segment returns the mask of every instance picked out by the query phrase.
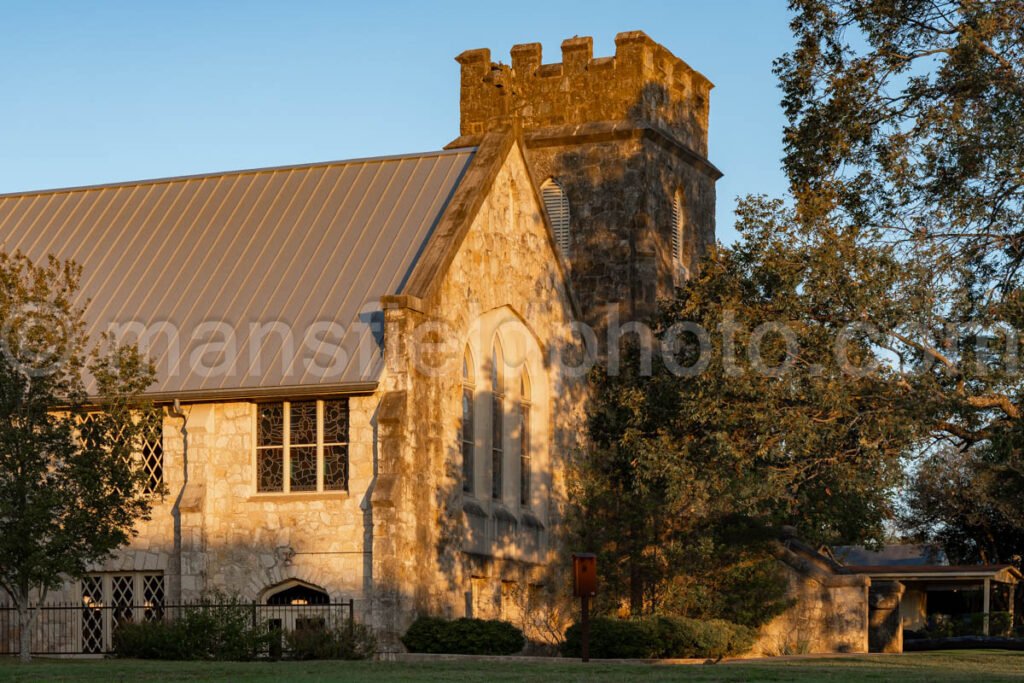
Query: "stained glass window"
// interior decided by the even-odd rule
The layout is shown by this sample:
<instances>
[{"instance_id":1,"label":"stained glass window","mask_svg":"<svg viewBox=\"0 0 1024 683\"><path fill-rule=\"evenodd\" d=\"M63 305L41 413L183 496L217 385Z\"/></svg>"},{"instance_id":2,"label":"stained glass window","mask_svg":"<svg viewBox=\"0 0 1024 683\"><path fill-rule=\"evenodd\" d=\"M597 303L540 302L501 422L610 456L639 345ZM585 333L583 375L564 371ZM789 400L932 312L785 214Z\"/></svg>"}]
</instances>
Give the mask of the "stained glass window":
<instances>
[{"instance_id":1,"label":"stained glass window","mask_svg":"<svg viewBox=\"0 0 1024 683\"><path fill-rule=\"evenodd\" d=\"M317 447L297 446L290 446L290 490L294 492L311 491L317 491Z\"/></svg>"},{"instance_id":2,"label":"stained glass window","mask_svg":"<svg viewBox=\"0 0 1024 683\"><path fill-rule=\"evenodd\" d=\"M291 446L304 445L311 445L315 446L317 438L317 401L306 401L304 402L293 402L289 403L290 411L290 442Z\"/></svg>"},{"instance_id":3,"label":"stained glass window","mask_svg":"<svg viewBox=\"0 0 1024 683\"><path fill-rule=\"evenodd\" d=\"M463 367L462 410L461 429L461 444L463 491L469 493L473 493L474 465L474 454L475 434L474 413L473 363L468 348L464 354Z\"/></svg>"},{"instance_id":4,"label":"stained glass window","mask_svg":"<svg viewBox=\"0 0 1024 683\"><path fill-rule=\"evenodd\" d=\"M348 484L348 445L324 445L324 465L323 486L324 490L347 490Z\"/></svg>"},{"instance_id":5,"label":"stained glass window","mask_svg":"<svg viewBox=\"0 0 1024 683\"><path fill-rule=\"evenodd\" d=\"M520 407L521 434L520 441L520 504L524 507L529 507L530 501L531 466L530 442L529 433L529 406L523 403Z\"/></svg>"},{"instance_id":6,"label":"stained glass window","mask_svg":"<svg viewBox=\"0 0 1024 683\"><path fill-rule=\"evenodd\" d=\"M282 491L284 483L284 403L260 404L257 409L257 490L261 492Z\"/></svg>"},{"instance_id":7,"label":"stained glass window","mask_svg":"<svg viewBox=\"0 0 1024 683\"><path fill-rule=\"evenodd\" d=\"M504 399L503 394L504 360L499 344L495 343L492 353L492 408L491 415L492 437L491 441L492 459L492 498L499 500L502 496L504 461L504 447L503 443L504 425Z\"/></svg>"},{"instance_id":8,"label":"stained glass window","mask_svg":"<svg viewBox=\"0 0 1024 683\"><path fill-rule=\"evenodd\" d=\"M474 473L474 446L473 389L465 386L462 397L462 463L463 491L472 493Z\"/></svg>"},{"instance_id":9,"label":"stained glass window","mask_svg":"<svg viewBox=\"0 0 1024 683\"><path fill-rule=\"evenodd\" d=\"M519 409L520 425L520 504L524 507L529 507L531 494L531 486L532 466L531 462L530 417L531 386L528 375L524 369L520 379L520 404Z\"/></svg>"},{"instance_id":10,"label":"stained glass window","mask_svg":"<svg viewBox=\"0 0 1024 683\"><path fill-rule=\"evenodd\" d=\"M348 404L346 400L327 400L258 404L257 409L257 432L256 445L257 491L262 492L307 492L348 490Z\"/></svg>"},{"instance_id":11,"label":"stained glass window","mask_svg":"<svg viewBox=\"0 0 1024 683\"><path fill-rule=\"evenodd\" d=\"M348 403L344 400L331 400L322 402L323 416L323 490L348 490L348 432L349 422Z\"/></svg>"}]
</instances>

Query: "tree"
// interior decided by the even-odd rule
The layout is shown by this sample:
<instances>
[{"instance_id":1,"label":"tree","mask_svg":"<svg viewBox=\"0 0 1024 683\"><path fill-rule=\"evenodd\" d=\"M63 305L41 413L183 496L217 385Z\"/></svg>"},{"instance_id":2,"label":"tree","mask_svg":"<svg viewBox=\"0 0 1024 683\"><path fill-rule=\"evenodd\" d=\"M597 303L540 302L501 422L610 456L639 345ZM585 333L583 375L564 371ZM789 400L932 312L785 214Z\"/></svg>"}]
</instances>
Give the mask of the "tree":
<instances>
[{"instance_id":1,"label":"tree","mask_svg":"<svg viewBox=\"0 0 1024 683\"><path fill-rule=\"evenodd\" d=\"M795 49L776 62L788 118L785 163L800 220L809 226L843 224L875 233L877 241L891 245L903 262L917 266L919 279L906 287L913 307L903 324L885 330L905 354L935 365L907 399L919 403L931 440L924 446L912 497L911 527L920 534L937 536L950 544L951 553L973 561L1022 555L1019 533L1002 535L998 550L988 537L1021 509L1019 473L1022 390L1017 332L1024 323L1021 271L1024 261L1024 6L1022 0L793 0ZM1017 485L995 484L1004 475ZM963 493L972 497L956 503L953 498Z\"/></svg>"},{"instance_id":2,"label":"tree","mask_svg":"<svg viewBox=\"0 0 1024 683\"><path fill-rule=\"evenodd\" d=\"M1004 435L983 446L964 450L945 448L929 454L918 467L918 472L911 483L903 524L914 538L939 541L953 563L1011 563L1024 571L1024 518L1021 514L1021 507L1024 502L1024 456L1021 449L1021 434L1016 430L1011 434Z\"/></svg>"},{"instance_id":3,"label":"tree","mask_svg":"<svg viewBox=\"0 0 1024 683\"><path fill-rule=\"evenodd\" d=\"M878 346L861 326L866 310L886 319L899 319L905 308L901 287L908 273L890 248L852 230L807 229L781 202L749 197L738 206L739 244L718 250L672 301L665 302L653 331L662 351L647 360L643 340L627 349L620 367L596 372L588 425L593 451L578 462L575 496L582 504L576 524L581 544L600 551L611 602L628 600L632 614L663 610L697 617L721 617L756 627L785 607L785 592L773 560L772 541L781 525L793 525L808 540L823 542L880 542L891 513L891 495L902 482L904 455L919 436L915 429L921 407L908 399L915 387L878 359Z\"/></svg>"},{"instance_id":4,"label":"tree","mask_svg":"<svg viewBox=\"0 0 1024 683\"><path fill-rule=\"evenodd\" d=\"M83 309L74 303L79 288L80 268L51 257L46 264L36 264L22 254L0 254L0 435L0 585L12 599L19 615L21 660L29 660L33 623L48 591L84 573L89 564L100 560L130 540L136 520L148 516L149 502L143 491L144 476L132 459L144 431L155 416L154 410L138 399L154 378L154 367L133 347L106 338L108 350L90 346L84 332Z\"/></svg>"}]
</instances>

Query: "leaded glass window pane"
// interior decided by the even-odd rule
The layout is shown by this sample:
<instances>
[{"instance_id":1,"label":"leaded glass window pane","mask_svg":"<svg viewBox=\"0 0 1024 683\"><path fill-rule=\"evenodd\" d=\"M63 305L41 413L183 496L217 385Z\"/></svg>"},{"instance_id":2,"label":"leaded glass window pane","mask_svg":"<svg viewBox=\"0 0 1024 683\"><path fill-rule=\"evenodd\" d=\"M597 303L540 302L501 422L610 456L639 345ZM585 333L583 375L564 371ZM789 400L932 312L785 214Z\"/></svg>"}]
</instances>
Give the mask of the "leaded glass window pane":
<instances>
[{"instance_id":1,"label":"leaded glass window pane","mask_svg":"<svg viewBox=\"0 0 1024 683\"><path fill-rule=\"evenodd\" d=\"M344 445L324 445L324 490L346 490L348 486L348 448Z\"/></svg>"},{"instance_id":2,"label":"leaded glass window pane","mask_svg":"<svg viewBox=\"0 0 1024 683\"><path fill-rule=\"evenodd\" d=\"M523 404L520 408L521 413L520 438L520 504L525 507L529 506L530 500L531 466L531 460L529 431L530 427L529 416L529 407Z\"/></svg>"},{"instance_id":3,"label":"leaded glass window pane","mask_svg":"<svg viewBox=\"0 0 1024 683\"><path fill-rule=\"evenodd\" d=\"M257 445L261 447L266 446L284 446L284 407L282 403L273 403L271 404L259 404L258 409L258 438Z\"/></svg>"},{"instance_id":4,"label":"leaded glass window pane","mask_svg":"<svg viewBox=\"0 0 1024 683\"><path fill-rule=\"evenodd\" d=\"M276 404L261 404L257 410L257 491L262 492L307 492L348 490L348 447L349 412L347 400L339 400L288 402Z\"/></svg>"},{"instance_id":5,"label":"leaded glass window pane","mask_svg":"<svg viewBox=\"0 0 1024 683\"><path fill-rule=\"evenodd\" d=\"M500 500L502 493L503 471L503 402L501 396L495 395L493 399L492 412L492 497Z\"/></svg>"},{"instance_id":6,"label":"leaded glass window pane","mask_svg":"<svg viewBox=\"0 0 1024 683\"><path fill-rule=\"evenodd\" d=\"M344 400L324 401L324 413L323 424L325 444L336 443L348 443L348 403Z\"/></svg>"},{"instance_id":7,"label":"leaded glass window pane","mask_svg":"<svg viewBox=\"0 0 1024 683\"><path fill-rule=\"evenodd\" d=\"M291 446L290 451L290 460L291 474L290 487L291 491L317 491L317 448L313 446Z\"/></svg>"},{"instance_id":8,"label":"leaded glass window pane","mask_svg":"<svg viewBox=\"0 0 1024 683\"><path fill-rule=\"evenodd\" d=\"M462 461L463 491L472 493L474 473L474 441L473 390L467 387L463 390L462 403Z\"/></svg>"},{"instance_id":9,"label":"leaded glass window pane","mask_svg":"<svg viewBox=\"0 0 1024 683\"><path fill-rule=\"evenodd\" d=\"M317 441L317 401L307 401L290 403L290 445L315 445Z\"/></svg>"},{"instance_id":10,"label":"leaded glass window pane","mask_svg":"<svg viewBox=\"0 0 1024 683\"><path fill-rule=\"evenodd\" d=\"M284 457L283 448L266 448L257 450L257 490L261 492L267 492L282 491L284 482Z\"/></svg>"}]
</instances>

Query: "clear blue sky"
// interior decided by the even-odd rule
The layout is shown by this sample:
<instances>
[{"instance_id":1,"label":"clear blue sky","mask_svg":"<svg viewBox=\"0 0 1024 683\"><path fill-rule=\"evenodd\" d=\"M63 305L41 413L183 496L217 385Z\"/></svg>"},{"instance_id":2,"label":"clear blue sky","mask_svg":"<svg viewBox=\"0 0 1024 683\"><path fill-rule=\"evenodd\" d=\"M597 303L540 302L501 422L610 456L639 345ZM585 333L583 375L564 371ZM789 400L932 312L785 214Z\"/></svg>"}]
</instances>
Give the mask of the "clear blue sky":
<instances>
[{"instance_id":1,"label":"clear blue sky","mask_svg":"<svg viewBox=\"0 0 1024 683\"><path fill-rule=\"evenodd\" d=\"M0 193L125 180L438 149L458 135L458 66L452 58L464 49L490 47L494 59L509 62L508 50L514 43L542 42L547 62L560 61L560 41L574 35L593 35L596 56L613 55L616 32L642 29L712 80L710 159L726 173L718 185L718 235L732 242L734 197L749 193L781 194L786 186L780 171L782 114L771 60L789 48L788 15L784 0L523 2L218 2L60 2L5 0L0 5Z\"/></svg>"}]
</instances>

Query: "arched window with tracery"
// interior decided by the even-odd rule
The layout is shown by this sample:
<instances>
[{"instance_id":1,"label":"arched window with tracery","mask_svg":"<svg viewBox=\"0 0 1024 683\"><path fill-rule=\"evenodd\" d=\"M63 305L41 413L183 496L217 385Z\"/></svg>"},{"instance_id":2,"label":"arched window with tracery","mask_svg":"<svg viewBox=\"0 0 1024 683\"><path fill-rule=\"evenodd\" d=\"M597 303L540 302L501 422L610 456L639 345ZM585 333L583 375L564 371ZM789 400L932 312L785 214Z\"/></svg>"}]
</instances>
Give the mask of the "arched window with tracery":
<instances>
[{"instance_id":1,"label":"arched window with tracery","mask_svg":"<svg viewBox=\"0 0 1024 683\"><path fill-rule=\"evenodd\" d=\"M491 424L492 428L491 449L491 494L493 499L501 499L503 486L504 460L504 405L505 401L504 390L504 356L499 342L495 340L492 350L491 367L491 392L492 396L491 407Z\"/></svg>"},{"instance_id":2,"label":"arched window with tracery","mask_svg":"<svg viewBox=\"0 0 1024 683\"><path fill-rule=\"evenodd\" d=\"M519 422L520 432L520 480L519 485L520 493L519 497L521 506L525 508L530 507L532 470L531 447L531 425L530 420L531 398L532 397L530 379L525 367L520 378Z\"/></svg>"},{"instance_id":3,"label":"arched window with tracery","mask_svg":"<svg viewBox=\"0 0 1024 683\"><path fill-rule=\"evenodd\" d=\"M548 178L541 186L542 201L554 234L555 241L563 256L568 258L571 245L570 218L570 208L568 198L561 184L555 178Z\"/></svg>"}]
</instances>

